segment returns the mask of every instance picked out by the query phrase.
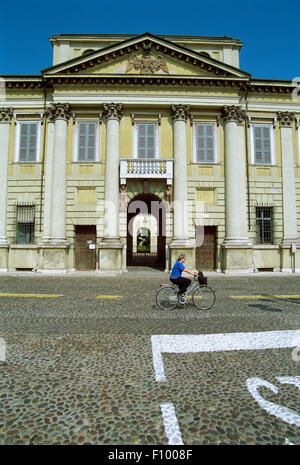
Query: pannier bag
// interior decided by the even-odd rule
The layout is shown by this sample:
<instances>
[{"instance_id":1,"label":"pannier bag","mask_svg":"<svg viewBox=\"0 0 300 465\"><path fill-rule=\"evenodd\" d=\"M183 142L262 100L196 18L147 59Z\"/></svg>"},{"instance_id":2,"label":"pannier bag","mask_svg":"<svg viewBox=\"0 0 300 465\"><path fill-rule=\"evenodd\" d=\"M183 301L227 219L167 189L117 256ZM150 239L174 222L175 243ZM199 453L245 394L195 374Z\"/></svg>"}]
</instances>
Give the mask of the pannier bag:
<instances>
[{"instance_id":1,"label":"pannier bag","mask_svg":"<svg viewBox=\"0 0 300 465\"><path fill-rule=\"evenodd\" d=\"M200 285L208 286L207 285L207 276L206 278L200 270L198 273L198 281Z\"/></svg>"}]
</instances>

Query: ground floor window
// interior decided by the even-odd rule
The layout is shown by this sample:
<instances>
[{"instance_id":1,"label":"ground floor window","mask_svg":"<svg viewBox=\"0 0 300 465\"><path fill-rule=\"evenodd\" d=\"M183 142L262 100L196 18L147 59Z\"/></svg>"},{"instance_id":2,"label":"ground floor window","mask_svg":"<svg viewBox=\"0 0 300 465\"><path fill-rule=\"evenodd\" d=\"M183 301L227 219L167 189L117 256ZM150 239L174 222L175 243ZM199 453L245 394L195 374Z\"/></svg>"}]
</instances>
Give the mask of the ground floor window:
<instances>
[{"instance_id":1,"label":"ground floor window","mask_svg":"<svg viewBox=\"0 0 300 465\"><path fill-rule=\"evenodd\" d=\"M256 207L256 228L257 244L273 244L273 207Z\"/></svg>"},{"instance_id":2,"label":"ground floor window","mask_svg":"<svg viewBox=\"0 0 300 465\"><path fill-rule=\"evenodd\" d=\"M16 243L19 244L25 243L26 244L30 243L34 243L35 237L35 204L19 204L15 207L17 208L16 215Z\"/></svg>"}]
</instances>

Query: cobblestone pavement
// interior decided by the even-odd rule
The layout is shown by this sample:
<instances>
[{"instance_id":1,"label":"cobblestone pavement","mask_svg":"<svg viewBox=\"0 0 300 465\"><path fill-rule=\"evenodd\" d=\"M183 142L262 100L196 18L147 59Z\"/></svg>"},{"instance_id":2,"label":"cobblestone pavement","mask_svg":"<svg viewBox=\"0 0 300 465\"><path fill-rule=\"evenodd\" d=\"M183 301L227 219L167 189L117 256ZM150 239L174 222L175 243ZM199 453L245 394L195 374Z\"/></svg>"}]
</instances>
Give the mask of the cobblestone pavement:
<instances>
[{"instance_id":1,"label":"cobblestone pavement","mask_svg":"<svg viewBox=\"0 0 300 465\"><path fill-rule=\"evenodd\" d=\"M165 445L173 443L189 445L206 444L300 444L300 350L295 349L300 341L286 342L300 327L300 276L211 277L208 282L216 290L217 302L210 311L197 310L192 305L165 312L155 305L155 289L168 278L161 275L145 277L101 277L89 274L58 276L22 274L0 276L0 444L54 444ZM158 380L154 354L154 347L158 349L166 381ZM164 339L157 336L179 336L171 343L173 350L164 347ZM276 342L266 348L263 344L268 337ZM199 335L218 335L208 339L200 339ZM221 334L227 334L225 342L219 338ZM234 299L240 295L253 298ZM250 347L240 351L244 343Z\"/></svg>"}]
</instances>

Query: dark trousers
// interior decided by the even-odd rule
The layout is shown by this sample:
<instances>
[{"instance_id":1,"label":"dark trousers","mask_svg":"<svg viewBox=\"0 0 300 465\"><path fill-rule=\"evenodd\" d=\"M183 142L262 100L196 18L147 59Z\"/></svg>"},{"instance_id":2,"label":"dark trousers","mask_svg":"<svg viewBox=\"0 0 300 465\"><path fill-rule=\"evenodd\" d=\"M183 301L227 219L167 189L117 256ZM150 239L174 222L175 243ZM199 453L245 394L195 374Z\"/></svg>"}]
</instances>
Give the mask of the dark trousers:
<instances>
[{"instance_id":1,"label":"dark trousers","mask_svg":"<svg viewBox=\"0 0 300 465\"><path fill-rule=\"evenodd\" d=\"M170 278L170 281L175 284L178 285L180 293L182 294L186 292L187 289L191 283L191 280L187 278L180 277L175 279Z\"/></svg>"}]
</instances>

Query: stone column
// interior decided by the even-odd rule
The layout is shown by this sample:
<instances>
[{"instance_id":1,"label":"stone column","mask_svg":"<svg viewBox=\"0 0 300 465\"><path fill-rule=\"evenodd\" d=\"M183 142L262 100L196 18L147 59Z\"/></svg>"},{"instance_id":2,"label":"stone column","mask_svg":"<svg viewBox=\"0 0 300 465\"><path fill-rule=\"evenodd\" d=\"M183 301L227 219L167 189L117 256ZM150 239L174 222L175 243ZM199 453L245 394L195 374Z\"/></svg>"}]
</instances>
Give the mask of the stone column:
<instances>
[{"instance_id":1,"label":"stone column","mask_svg":"<svg viewBox=\"0 0 300 465\"><path fill-rule=\"evenodd\" d=\"M46 110L45 115L47 119L47 147L45 169L45 183L44 204L43 227L43 233L42 242L49 242L51 235L51 217L52 195L53 171L54 147L55 121L55 110L53 107Z\"/></svg>"},{"instance_id":2,"label":"stone column","mask_svg":"<svg viewBox=\"0 0 300 465\"><path fill-rule=\"evenodd\" d=\"M105 178L104 233L102 241L99 245L99 267L100 271L107 270L116 270L121 271L122 267L122 245L119 236L119 131L120 121L123 114L122 109L122 105L113 103L104 105L104 116L107 122L106 133L106 161Z\"/></svg>"},{"instance_id":3,"label":"stone column","mask_svg":"<svg viewBox=\"0 0 300 465\"><path fill-rule=\"evenodd\" d=\"M252 252L247 230L247 206L245 156L245 136L244 138L245 126L246 112L239 107L235 106L225 106L222 111L222 117L224 122L225 152L225 237L223 245L224 259L223 267L225 271L250 271L252 260Z\"/></svg>"},{"instance_id":4,"label":"stone column","mask_svg":"<svg viewBox=\"0 0 300 465\"><path fill-rule=\"evenodd\" d=\"M43 266L43 270L64 271L68 268L66 261L69 244L66 238L65 230L66 206L66 173L67 151L67 131L68 121L71 116L70 106L67 104L55 104L48 111L48 115L50 122L48 126L48 134L47 157L49 156L46 167L45 186L45 205L44 218L48 214L44 227L44 232L43 236L46 240L44 245ZM53 123L54 125L54 135L53 132Z\"/></svg>"},{"instance_id":5,"label":"stone column","mask_svg":"<svg viewBox=\"0 0 300 465\"><path fill-rule=\"evenodd\" d=\"M172 263L176 260L176 256L180 253L186 254L188 266L193 267L195 258L194 256L193 245L189 239L188 230L188 216L187 173L187 143L186 124L187 120L190 116L190 109L189 105L183 105L179 104L171 106L171 116L173 120L174 142L174 177L173 200L173 239L170 245L171 251L171 257Z\"/></svg>"},{"instance_id":6,"label":"stone column","mask_svg":"<svg viewBox=\"0 0 300 465\"><path fill-rule=\"evenodd\" d=\"M6 226L7 204L7 192L8 170L9 142L10 128L11 118L13 114L12 108L1 108L0 111L0 270L4 271L8 271L8 252L9 246L6 235Z\"/></svg>"},{"instance_id":7,"label":"stone column","mask_svg":"<svg viewBox=\"0 0 300 465\"><path fill-rule=\"evenodd\" d=\"M278 112L277 117L280 126L281 146L282 168L283 198L283 236L281 244L281 271L291 271L292 267L291 243L295 241L298 249L300 247L300 243L298 235L297 226L296 198L295 177L295 167L293 143L293 126L295 119L295 113L287 112Z\"/></svg>"}]
</instances>

